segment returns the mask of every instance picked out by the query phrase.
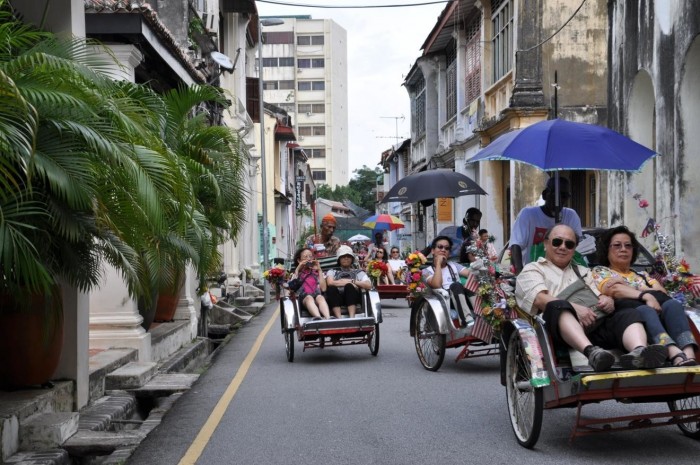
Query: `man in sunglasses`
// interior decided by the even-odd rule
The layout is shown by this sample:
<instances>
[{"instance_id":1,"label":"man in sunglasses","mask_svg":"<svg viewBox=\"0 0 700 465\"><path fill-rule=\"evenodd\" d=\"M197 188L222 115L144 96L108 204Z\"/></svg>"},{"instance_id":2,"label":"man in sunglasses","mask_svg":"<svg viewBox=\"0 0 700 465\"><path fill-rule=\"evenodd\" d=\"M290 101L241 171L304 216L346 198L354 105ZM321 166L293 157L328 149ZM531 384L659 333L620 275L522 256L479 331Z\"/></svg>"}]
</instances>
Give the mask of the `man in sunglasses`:
<instances>
[{"instance_id":1,"label":"man in sunglasses","mask_svg":"<svg viewBox=\"0 0 700 465\"><path fill-rule=\"evenodd\" d=\"M613 299L600 294L588 269L572 262L577 242L577 236L571 227L561 224L544 233L545 256L525 266L516 281L516 299L519 307L533 315L542 313L546 328L556 345L565 344L581 352L586 356L591 367L596 371L610 370L616 358L608 349L619 349L627 351L620 358L621 368L657 368L663 365L666 355L664 346L658 345L647 345L647 336L640 316L637 312L626 309L615 310ZM562 300L561 295L573 295L572 288L581 289L580 280L584 285L589 304L576 303L573 298Z\"/></svg>"},{"instance_id":2,"label":"man in sunglasses","mask_svg":"<svg viewBox=\"0 0 700 465\"><path fill-rule=\"evenodd\" d=\"M558 207L555 195L555 180L552 176L548 181L541 195L545 203L541 206L525 207L519 213L512 228L510 242L511 260L516 274L520 272L526 264L533 260L531 256L533 247L541 243L545 232L554 226L556 214L560 212L561 216L560 223L568 225L573 229L578 237L582 237L581 220L574 209L562 207L571 197L570 183L567 178L560 177L559 184L560 201Z\"/></svg>"}]
</instances>

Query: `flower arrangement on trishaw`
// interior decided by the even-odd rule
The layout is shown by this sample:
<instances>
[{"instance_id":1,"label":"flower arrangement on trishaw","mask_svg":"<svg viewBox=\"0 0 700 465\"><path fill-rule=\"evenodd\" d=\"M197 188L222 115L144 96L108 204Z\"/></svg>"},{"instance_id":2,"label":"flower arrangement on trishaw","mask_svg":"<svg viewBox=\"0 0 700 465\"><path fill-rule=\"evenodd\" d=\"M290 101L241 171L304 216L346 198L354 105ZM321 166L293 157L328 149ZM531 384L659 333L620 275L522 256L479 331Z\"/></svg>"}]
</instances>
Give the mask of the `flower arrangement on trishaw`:
<instances>
[{"instance_id":1,"label":"flower arrangement on trishaw","mask_svg":"<svg viewBox=\"0 0 700 465\"><path fill-rule=\"evenodd\" d=\"M452 247L451 238L439 235L432 243L433 262L443 260L438 268L431 265L421 271L420 264L425 264L425 258L418 252L414 253L415 258L409 266L409 286L412 300L410 333L414 340L417 355L423 367L431 371L437 371L442 364L447 348L461 348L454 362L469 357L476 357L499 354L498 336L504 321L516 315L517 311L513 297L513 287L508 275L500 272L496 264L492 262L484 247L480 247L478 242L469 247L469 252L477 258L468 268L452 262L445 262L447 255L445 251ZM458 276L467 278L466 287L459 281ZM434 276L440 276L436 285Z\"/></svg>"}]
</instances>

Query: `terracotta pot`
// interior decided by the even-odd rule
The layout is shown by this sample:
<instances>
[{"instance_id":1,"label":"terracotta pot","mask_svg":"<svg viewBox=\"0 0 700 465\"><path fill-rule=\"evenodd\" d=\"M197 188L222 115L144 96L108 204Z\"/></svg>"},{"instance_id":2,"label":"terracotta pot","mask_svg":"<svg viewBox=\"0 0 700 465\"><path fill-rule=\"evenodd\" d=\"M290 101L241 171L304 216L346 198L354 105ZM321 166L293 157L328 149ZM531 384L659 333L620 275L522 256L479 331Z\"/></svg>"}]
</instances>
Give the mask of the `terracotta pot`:
<instances>
[{"instance_id":1,"label":"terracotta pot","mask_svg":"<svg viewBox=\"0 0 700 465\"><path fill-rule=\"evenodd\" d=\"M180 298L180 292L185 280L184 274L179 280L178 285L174 291L172 288L161 288L159 291L157 304L154 321L165 322L173 321L174 317Z\"/></svg>"},{"instance_id":2,"label":"terracotta pot","mask_svg":"<svg viewBox=\"0 0 700 465\"><path fill-rule=\"evenodd\" d=\"M62 297L58 287L51 296L40 294L18 295L0 294L0 353L4 354L4 360L0 367L0 388L9 389L43 384L50 380L59 363L63 342L63 320Z\"/></svg>"}]
</instances>

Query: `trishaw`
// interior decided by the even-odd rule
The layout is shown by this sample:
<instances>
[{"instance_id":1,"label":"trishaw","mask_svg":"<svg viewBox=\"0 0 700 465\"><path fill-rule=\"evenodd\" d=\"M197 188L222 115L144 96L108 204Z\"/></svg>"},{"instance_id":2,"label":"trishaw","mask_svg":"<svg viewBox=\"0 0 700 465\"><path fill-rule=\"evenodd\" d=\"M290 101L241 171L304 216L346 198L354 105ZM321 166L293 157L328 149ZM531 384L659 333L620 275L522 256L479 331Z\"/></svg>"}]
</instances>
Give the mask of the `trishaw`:
<instances>
[{"instance_id":1,"label":"trishaw","mask_svg":"<svg viewBox=\"0 0 700 465\"><path fill-rule=\"evenodd\" d=\"M379 295L376 290L363 291L361 308L358 308L355 317L349 318L346 308L342 308L342 317L338 319L320 320L314 320L298 300L293 292L289 292L280 298L280 307L281 331L285 338L285 347L288 362L293 362L295 339L303 343L303 350L314 348L322 349L329 345L334 346L367 344L372 355L377 356L379 349L379 343L380 337L379 324L383 322ZM320 260L322 269L328 269L334 266L336 262L335 256Z\"/></svg>"},{"instance_id":2,"label":"trishaw","mask_svg":"<svg viewBox=\"0 0 700 465\"><path fill-rule=\"evenodd\" d=\"M410 327L410 334L414 339L415 346L418 357L424 368L431 371L437 371L442 364L447 348L463 348L454 360L457 362L468 357L472 358L499 354L498 342L493 336L493 332L475 311L471 296L468 291L464 294L456 295L442 289L433 289L415 300L411 306ZM460 307L465 317L466 325L463 325L459 318L453 313Z\"/></svg>"},{"instance_id":3,"label":"trishaw","mask_svg":"<svg viewBox=\"0 0 700 465\"><path fill-rule=\"evenodd\" d=\"M570 438L611 431L630 430L676 424L685 435L696 439L700 438L700 366L680 368L676 367L634 370L615 370L604 372L594 372L583 355L575 350L566 351L554 347L545 329L543 320L539 316L532 318L517 318L506 322L501 333L501 382L506 388L507 403L512 427L519 444L527 448L533 448L539 438L543 417L543 409L562 408L576 408L575 423ZM626 416L599 418L582 418L581 412L584 405L612 399L624 403L662 403L669 408L661 412L631 414ZM687 313L696 340L700 340L700 311L690 308Z\"/></svg>"}]
</instances>

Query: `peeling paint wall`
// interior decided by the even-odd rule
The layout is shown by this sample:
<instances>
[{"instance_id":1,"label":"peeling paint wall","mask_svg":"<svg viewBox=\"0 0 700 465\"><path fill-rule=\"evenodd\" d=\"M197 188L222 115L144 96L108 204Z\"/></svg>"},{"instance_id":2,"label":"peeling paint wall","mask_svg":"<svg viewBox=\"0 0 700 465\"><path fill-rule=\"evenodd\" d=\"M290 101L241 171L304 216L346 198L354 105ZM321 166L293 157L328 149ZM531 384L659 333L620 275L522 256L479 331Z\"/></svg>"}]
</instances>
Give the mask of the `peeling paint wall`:
<instances>
[{"instance_id":1,"label":"peeling paint wall","mask_svg":"<svg viewBox=\"0 0 700 465\"><path fill-rule=\"evenodd\" d=\"M700 202L700 189L697 178L700 166L700 86L700 2L686 2L637 0L624 2L610 2L610 97L609 102L610 126L659 152L661 156L653 163L647 164L642 174L629 175L621 179L609 179L608 193L610 201L608 217L612 224L628 223L638 234L646 215L630 198L636 191L646 189L645 195L652 196L650 213L661 225L664 233L673 235L677 251L687 257L693 268L700 267L700 222L697 218L697 206ZM649 77L650 85L640 86L645 74Z\"/></svg>"}]
</instances>

